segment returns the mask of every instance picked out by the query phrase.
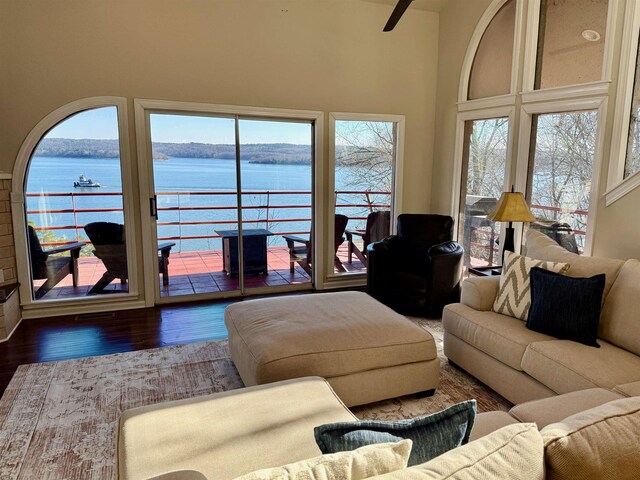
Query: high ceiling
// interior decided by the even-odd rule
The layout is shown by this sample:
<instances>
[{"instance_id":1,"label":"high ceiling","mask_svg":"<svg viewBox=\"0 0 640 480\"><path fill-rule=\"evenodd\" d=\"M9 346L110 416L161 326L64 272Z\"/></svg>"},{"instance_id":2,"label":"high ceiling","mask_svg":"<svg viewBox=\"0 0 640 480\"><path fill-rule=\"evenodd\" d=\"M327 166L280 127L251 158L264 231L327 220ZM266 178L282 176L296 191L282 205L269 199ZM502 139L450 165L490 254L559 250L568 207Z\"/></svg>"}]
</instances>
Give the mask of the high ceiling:
<instances>
[{"instance_id":1,"label":"high ceiling","mask_svg":"<svg viewBox=\"0 0 640 480\"><path fill-rule=\"evenodd\" d=\"M414 8L416 9L434 12L440 12L444 7L449 0L414 0L409 8ZM386 4L391 6L395 6L398 0L362 0L373 3Z\"/></svg>"}]
</instances>

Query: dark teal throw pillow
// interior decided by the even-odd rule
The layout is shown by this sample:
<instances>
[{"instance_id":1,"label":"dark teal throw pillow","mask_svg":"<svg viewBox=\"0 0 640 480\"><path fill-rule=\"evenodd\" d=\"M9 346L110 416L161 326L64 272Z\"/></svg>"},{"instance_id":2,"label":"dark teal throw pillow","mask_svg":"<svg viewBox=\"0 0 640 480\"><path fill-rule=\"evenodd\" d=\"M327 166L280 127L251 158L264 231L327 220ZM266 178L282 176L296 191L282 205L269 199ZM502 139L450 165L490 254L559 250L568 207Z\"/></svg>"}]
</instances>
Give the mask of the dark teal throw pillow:
<instances>
[{"instance_id":1,"label":"dark teal throw pillow","mask_svg":"<svg viewBox=\"0 0 640 480\"><path fill-rule=\"evenodd\" d=\"M600 274L587 278L580 278L570 277L539 268L533 267L530 273L531 306L526 325L529 329L561 339L570 340L594 347L599 348L597 340L603 293L605 286L605 274Z\"/></svg>"},{"instance_id":2,"label":"dark teal throw pillow","mask_svg":"<svg viewBox=\"0 0 640 480\"><path fill-rule=\"evenodd\" d=\"M393 421L383 421L367 420L352 422L343 422L319 426L314 429L316 442L323 454L327 454L353 450L371 444L400 441L404 439L411 439L413 444L408 466L418 465L434 458L454 448L468 443L476 412L476 400L470 400L455 405L437 413L412 419Z\"/></svg>"}]
</instances>

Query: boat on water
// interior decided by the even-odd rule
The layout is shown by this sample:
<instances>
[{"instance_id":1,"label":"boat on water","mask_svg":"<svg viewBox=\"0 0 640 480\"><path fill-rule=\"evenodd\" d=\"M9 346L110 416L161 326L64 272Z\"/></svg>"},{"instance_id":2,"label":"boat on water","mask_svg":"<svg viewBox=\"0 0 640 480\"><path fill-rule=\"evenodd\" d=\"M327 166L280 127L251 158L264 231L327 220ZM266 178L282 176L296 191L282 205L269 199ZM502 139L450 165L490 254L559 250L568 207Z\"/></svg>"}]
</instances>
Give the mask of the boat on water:
<instances>
[{"instance_id":1,"label":"boat on water","mask_svg":"<svg viewBox=\"0 0 640 480\"><path fill-rule=\"evenodd\" d=\"M79 180L74 182L74 187L78 188L83 187L81 188L88 187L98 187L102 186L98 183L88 178L83 174L79 176Z\"/></svg>"}]
</instances>

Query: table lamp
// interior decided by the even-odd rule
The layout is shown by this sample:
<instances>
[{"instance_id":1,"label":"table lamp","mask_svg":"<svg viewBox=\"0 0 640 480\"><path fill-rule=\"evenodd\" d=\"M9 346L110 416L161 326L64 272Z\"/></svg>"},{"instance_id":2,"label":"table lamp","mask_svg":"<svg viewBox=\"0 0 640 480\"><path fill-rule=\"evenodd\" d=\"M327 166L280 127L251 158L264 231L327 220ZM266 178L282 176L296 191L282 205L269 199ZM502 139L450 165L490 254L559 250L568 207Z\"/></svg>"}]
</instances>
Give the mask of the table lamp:
<instances>
[{"instance_id":1,"label":"table lamp","mask_svg":"<svg viewBox=\"0 0 640 480\"><path fill-rule=\"evenodd\" d=\"M510 192L503 192L498 202L494 208L486 217L495 222L508 222L508 226L505 232L505 239L502 251L502 263L504 266L504 251L514 251L514 230L512 226L512 222L532 222L536 220L531 212L521 192L514 192L513 185Z\"/></svg>"}]
</instances>

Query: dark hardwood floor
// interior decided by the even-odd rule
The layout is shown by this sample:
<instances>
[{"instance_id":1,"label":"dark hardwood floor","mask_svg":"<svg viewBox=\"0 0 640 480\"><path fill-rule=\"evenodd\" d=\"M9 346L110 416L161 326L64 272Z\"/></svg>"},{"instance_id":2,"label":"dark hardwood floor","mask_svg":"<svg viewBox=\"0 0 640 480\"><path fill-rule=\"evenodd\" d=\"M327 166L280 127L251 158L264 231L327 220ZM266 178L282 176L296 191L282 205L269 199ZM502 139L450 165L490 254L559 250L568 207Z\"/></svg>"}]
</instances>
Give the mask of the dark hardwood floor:
<instances>
[{"instance_id":1,"label":"dark hardwood floor","mask_svg":"<svg viewBox=\"0 0 640 480\"><path fill-rule=\"evenodd\" d=\"M141 309L103 313L23 320L9 340L0 344L0 396L3 394L18 366L23 364L54 361L148 349L165 346L226 338L227 332L224 322L224 309L232 303L259 297L254 296L220 301L192 302ZM304 291L280 295L296 295L321 292L315 291ZM332 291L355 290L366 291L364 288L345 288Z\"/></svg>"},{"instance_id":2,"label":"dark hardwood floor","mask_svg":"<svg viewBox=\"0 0 640 480\"><path fill-rule=\"evenodd\" d=\"M170 345L225 338L227 333L223 320L224 308L238 299L229 301L190 303L108 313L23 320L8 342L0 343L0 396L3 392L20 364L54 361L146 349Z\"/></svg>"}]
</instances>

